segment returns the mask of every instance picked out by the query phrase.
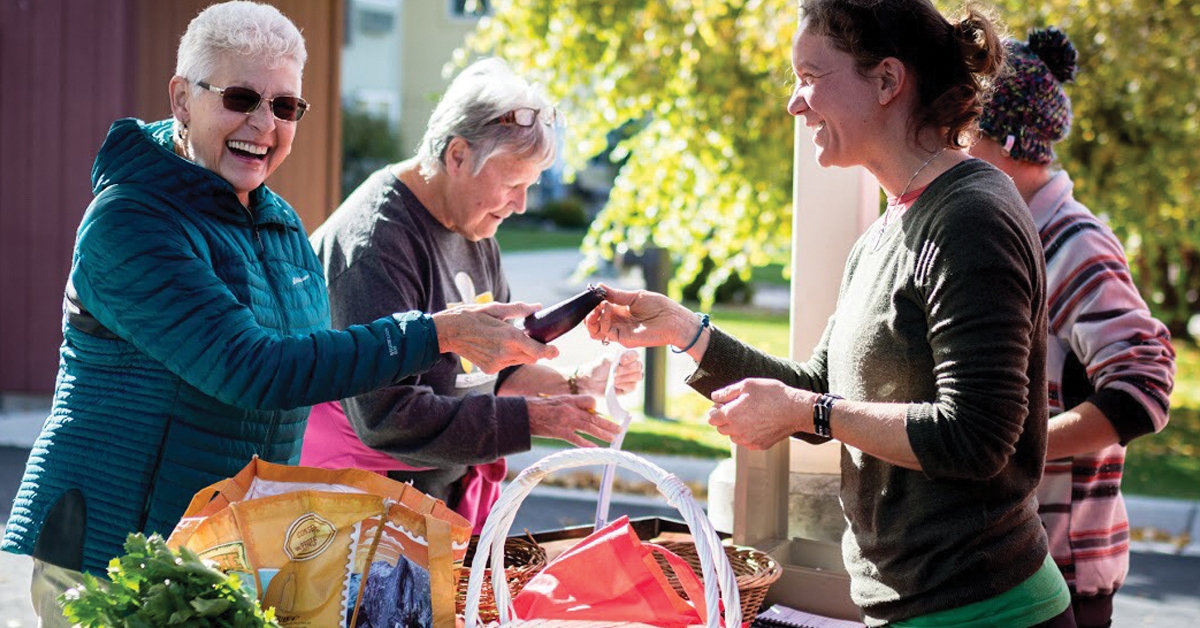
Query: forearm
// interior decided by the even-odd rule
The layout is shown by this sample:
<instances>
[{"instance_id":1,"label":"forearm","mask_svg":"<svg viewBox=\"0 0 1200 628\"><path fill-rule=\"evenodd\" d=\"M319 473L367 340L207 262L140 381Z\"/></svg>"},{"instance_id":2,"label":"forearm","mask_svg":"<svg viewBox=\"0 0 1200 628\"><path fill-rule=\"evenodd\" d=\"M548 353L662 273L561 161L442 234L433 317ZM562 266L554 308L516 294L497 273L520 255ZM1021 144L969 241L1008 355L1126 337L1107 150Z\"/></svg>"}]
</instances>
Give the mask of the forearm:
<instances>
[{"instance_id":1,"label":"forearm","mask_svg":"<svg viewBox=\"0 0 1200 628\"><path fill-rule=\"evenodd\" d=\"M891 464L913 470L923 470L909 441L906 425L907 404L858 402L846 400L835 401L830 414L830 432L834 439ZM813 433L812 407L800 410L801 431Z\"/></svg>"},{"instance_id":2,"label":"forearm","mask_svg":"<svg viewBox=\"0 0 1200 628\"><path fill-rule=\"evenodd\" d=\"M1049 422L1047 454L1047 460L1060 459L1097 451L1109 446L1119 443L1120 439L1110 420L1095 406L1089 402L1083 402L1077 406L1051 418Z\"/></svg>"},{"instance_id":3,"label":"forearm","mask_svg":"<svg viewBox=\"0 0 1200 628\"><path fill-rule=\"evenodd\" d=\"M539 364L527 364L517 369L509 376L497 390L497 394L508 396L560 395L572 394L568 381L568 377L554 368Z\"/></svg>"},{"instance_id":4,"label":"forearm","mask_svg":"<svg viewBox=\"0 0 1200 628\"><path fill-rule=\"evenodd\" d=\"M523 399L497 397L493 395L474 394L461 398L435 394L425 386L400 385L348 399L344 403L350 423L363 444L413 466L439 467L455 464L478 464L490 462L506 455L528 450L530 445L528 415Z\"/></svg>"},{"instance_id":5,"label":"forearm","mask_svg":"<svg viewBox=\"0 0 1200 628\"><path fill-rule=\"evenodd\" d=\"M825 383L809 371L810 364L800 364L772 356L740 341L722 330L710 328L701 335L705 345L702 357L695 372L687 378L687 384L708 398L714 390L750 377L763 377L779 381L791 387L818 392L826 392Z\"/></svg>"}]
</instances>

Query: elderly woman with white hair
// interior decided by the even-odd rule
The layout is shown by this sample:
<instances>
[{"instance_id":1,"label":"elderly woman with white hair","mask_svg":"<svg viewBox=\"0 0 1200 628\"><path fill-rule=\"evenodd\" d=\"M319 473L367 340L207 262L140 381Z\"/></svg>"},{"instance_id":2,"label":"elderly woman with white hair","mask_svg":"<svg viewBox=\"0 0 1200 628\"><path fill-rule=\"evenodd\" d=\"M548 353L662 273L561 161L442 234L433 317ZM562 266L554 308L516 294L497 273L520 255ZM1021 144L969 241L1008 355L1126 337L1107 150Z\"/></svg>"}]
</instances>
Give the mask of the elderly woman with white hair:
<instances>
[{"instance_id":1,"label":"elderly woman with white hair","mask_svg":"<svg viewBox=\"0 0 1200 628\"><path fill-rule=\"evenodd\" d=\"M535 311L525 304L474 306L435 314L389 312L342 331L331 331L323 272L294 210L263 183L290 153L297 126L310 105L300 96L306 49L299 30L274 7L244 1L210 6L193 19L182 38L169 91L173 119L152 123L127 118L114 123L91 171L95 196L81 222L65 294L64 339L52 411L32 451L8 521L2 549L34 557L32 599L43 626L67 625L55 599L88 572L101 576L130 532L170 533L196 491L243 468L255 456L276 463L297 463L310 405L382 387L433 366L442 351L463 355L488 371L556 355L556 351L532 340L504 320Z\"/></svg>"},{"instance_id":2,"label":"elderly woman with white hair","mask_svg":"<svg viewBox=\"0 0 1200 628\"><path fill-rule=\"evenodd\" d=\"M380 169L354 192L311 238L325 269L335 327L358 324L399 308L436 312L461 303L507 301L511 297L494 234L506 218L525 211L527 190L555 160L559 115L540 93L498 59L485 59L469 66L451 83L432 115L415 158ZM364 468L401 480L441 499L473 522L478 533L497 495L506 470L504 456L529 450L532 436L555 438L580 446L590 446L581 433L611 441L616 425L594 413L594 395L603 394L610 370L609 358L600 358L568 375L546 365L524 364L487 376L466 356L443 354L432 369L378 390L314 408L305 440L301 463L314 466ZM627 353L619 364L613 384L620 393L631 389L641 378L641 363Z\"/></svg>"}]
</instances>

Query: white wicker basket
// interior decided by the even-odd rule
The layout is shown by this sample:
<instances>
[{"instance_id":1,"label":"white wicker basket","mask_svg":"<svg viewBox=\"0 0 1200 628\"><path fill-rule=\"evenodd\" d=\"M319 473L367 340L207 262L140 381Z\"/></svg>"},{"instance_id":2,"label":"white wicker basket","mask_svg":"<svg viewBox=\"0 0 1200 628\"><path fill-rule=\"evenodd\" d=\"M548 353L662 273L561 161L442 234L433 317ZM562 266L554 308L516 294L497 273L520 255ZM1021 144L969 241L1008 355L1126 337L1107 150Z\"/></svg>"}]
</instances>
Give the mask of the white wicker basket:
<instances>
[{"instance_id":1,"label":"white wicker basket","mask_svg":"<svg viewBox=\"0 0 1200 628\"><path fill-rule=\"evenodd\" d=\"M714 628L720 627L719 602L724 604L726 626L733 628L741 626L742 616L736 579L718 537L707 516L693 498L689 489L681 480L657 466L631 453L606 449L595 448L566 450L547 456L524 470L501 494L484 525L472 564L466 597L465 618L467 628L481 628L483 624L479 616L479 602L486 570L490 567L493 578L492 585L500 626L516 625L509 590L504 578L504 543L515 517L517 508L542 478L554 471L583 466L612 464L638 473L654 483L669 504L679 510L692 533L700 560L705 591L706 608L713 610L707 616L707 627Z\"/></svg>"}]
</instances>

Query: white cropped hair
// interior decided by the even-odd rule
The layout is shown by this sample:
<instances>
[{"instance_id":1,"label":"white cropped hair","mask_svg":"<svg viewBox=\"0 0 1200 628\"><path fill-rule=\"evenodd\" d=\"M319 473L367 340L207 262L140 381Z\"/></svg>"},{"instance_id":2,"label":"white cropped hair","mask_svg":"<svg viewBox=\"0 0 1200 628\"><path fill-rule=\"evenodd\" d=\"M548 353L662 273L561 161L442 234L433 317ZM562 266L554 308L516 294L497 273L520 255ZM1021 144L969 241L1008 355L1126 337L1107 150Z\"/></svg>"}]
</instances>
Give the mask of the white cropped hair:
<instances>
[{"instance_id":1,"label":"white cropped hair","mask_svg":"<svg viewBox=\"0 0 1200 628\"><path fill-rule=\"evenodd\" d=\"M305 42L298 28L276 8L270 5L240 0L211 5L200 12L190 23L179 44L175 73L193 82L207 79L215 70L223 54L235 53L260 59L269 69L277 68L288 62L296 62L302 71L307 58Z\"/></svg>"},{"instance_id":2,"label":"white cropped hair","mask_svg":"<svg viewBox=\"0 0 1200 628\"><path fill-rule=\"evenodd\" d=\"M553 108L546 97L534 86L512 72L504 62L496 58L487 58L469 65L452 81L428 121L426 131L417 151L421 175L430 178L444 167L444 153L453 137L462 137L471 148L473 157L472 172L477 175L489 158L498 153L524 155L541 163L544 170L555 160L557 145L557 124L545 124L537 119L531 127L523 127L513 124L494 124L495 119L516 109L528 108L544 112Z\"/></svg>"}]
</instances>

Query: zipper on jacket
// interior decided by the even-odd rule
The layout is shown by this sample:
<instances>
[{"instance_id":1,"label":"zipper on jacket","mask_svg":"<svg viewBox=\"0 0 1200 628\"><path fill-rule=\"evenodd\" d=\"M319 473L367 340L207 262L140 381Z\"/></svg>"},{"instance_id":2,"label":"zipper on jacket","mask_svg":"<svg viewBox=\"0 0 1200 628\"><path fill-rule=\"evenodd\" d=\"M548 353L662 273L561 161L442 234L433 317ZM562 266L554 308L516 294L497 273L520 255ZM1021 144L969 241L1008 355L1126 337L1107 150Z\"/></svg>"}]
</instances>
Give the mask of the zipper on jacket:
<instances>
[{"instance_id":1,"label":"zipper on jacket","mask_svg":"<svg viewBox=\"0 0 1200 628\"><path fill-rule=\"evenodd\" d=\"M249 221L249 225L254 235L254 239L257 246L260 262L263 255L265 255L265 247L263 243L259 229L256 223L255 218L251 210L247 207L243 205Z\"/></svg>"},{"instance_id":2,"label":"zipper on jacket","mask_svg":"<svg viewBox=\"0 0 1200 628\"><path fill-rule=\"evenodd\" d=\"M174 423L175 414L172 410L166 418L166 423L157 450L157 454L149 478L148 489L143 503L138 526L138 531L145 531L158 487L158 478L166 451L166 447L170 437ZM179 401L180 393L180 387L177 385L170 407L174 409Z\"/></svg>"},{"instance_id":3,"label":"zipper on jacket","mask_svg":"<svg viewBox=\"0 0 1200 628\"><path fill-rule=\"evenodd\" d=\"M243 209L246 211L258 250L258 260L263 269L263 278L271 290L275 301L279 306L282 328L290 329L291 325L287 318L287 310L277 286L264 259L265 255L265 246L263 242L261 232L249 207L243 205ZM281 422L282 412L277 410L271 413L271 418L265 435L261 457L272 462L271 454L275 444L274 442L278 427Z\"/></svg>"}]
</instances>

